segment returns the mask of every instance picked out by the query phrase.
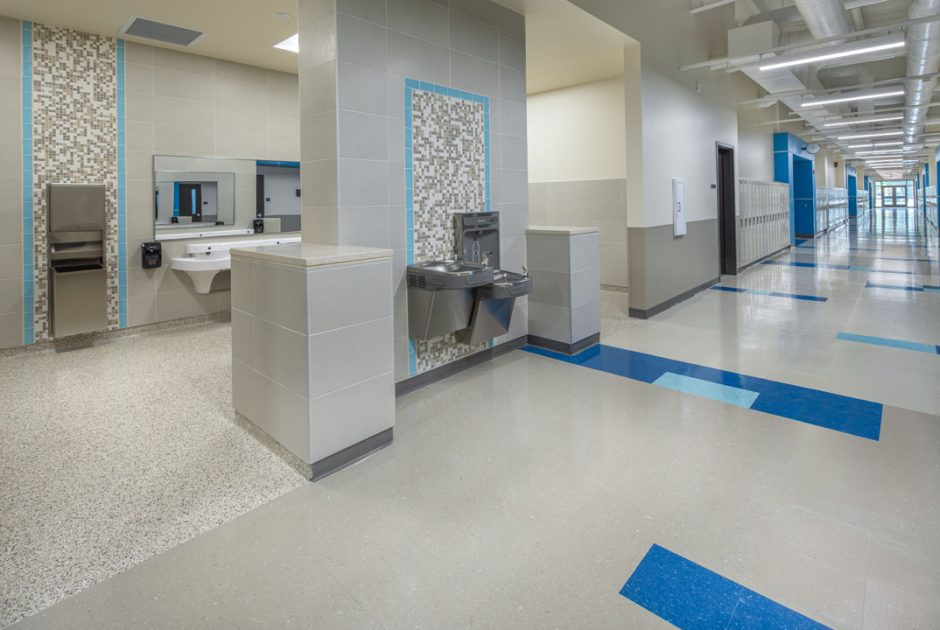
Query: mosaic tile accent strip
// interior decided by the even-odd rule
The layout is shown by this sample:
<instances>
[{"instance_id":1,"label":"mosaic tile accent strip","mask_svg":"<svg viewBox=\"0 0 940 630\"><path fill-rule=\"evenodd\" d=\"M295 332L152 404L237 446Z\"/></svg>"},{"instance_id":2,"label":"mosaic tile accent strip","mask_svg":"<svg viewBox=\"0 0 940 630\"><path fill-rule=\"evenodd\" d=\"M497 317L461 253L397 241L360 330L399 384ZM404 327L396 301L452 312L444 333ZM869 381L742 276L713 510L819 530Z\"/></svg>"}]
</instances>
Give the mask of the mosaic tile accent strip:
<instances>
[{"instance_id":1,"label":"mosaic tile accent strip","mask_svg":"<svg viewBox=\"0 0 940 630\"><path fill-rule=\"evenodd\" d=\"M451 257L455 254L453 213L491 211L491 193L489 139L489 97L410 79L405 79L405 148L407 256L407 264ZM409 340L409 366L411 375L430 370L486 348L487 342L472 346L459 343L452 334L434 340Z\"/></svg>"},{"instance_id":2,"label":"mosaic tile accent strip","mask_svg":"<svg viewBox=\"0 0 940 630\"><path fill-rule=\"evenodd\" d=\"M115 39L44 25L32 24L32 181L33 225L34 341L50 339L48 304L49 293L47 267L46 218L47 213L45 187L49 183L104 183L106 187L106 220L105 253L107 273L107 299L108 329L120 327L117 138L117 56Z\"/></svg>"},{"instance_id":3,"label":"mosaic tile accent strip","mask_svg":"<svg viewBox=\"0 0 940 630\"><path fill-rule=\"evenodd\" d=\"M21 26L22 60L22 158L23 178L22 182L23 276L23 345L30 345L34 343L34 323L35 319L34 296L34 263L33 188L32 113L32 23L24 20Z\"/></svg>"}]
</instances>

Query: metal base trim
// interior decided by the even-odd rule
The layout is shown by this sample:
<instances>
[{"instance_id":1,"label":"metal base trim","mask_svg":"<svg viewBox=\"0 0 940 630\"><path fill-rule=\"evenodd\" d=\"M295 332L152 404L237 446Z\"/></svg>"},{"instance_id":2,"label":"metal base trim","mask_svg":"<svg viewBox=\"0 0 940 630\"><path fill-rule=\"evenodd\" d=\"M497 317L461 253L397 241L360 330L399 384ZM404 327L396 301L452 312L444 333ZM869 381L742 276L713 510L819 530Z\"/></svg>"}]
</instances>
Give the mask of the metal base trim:
<instances>
[{"instance_id":1,"label":"metal base trim","mask_svg":"<svg viewBox=\"0 0 940 630\"><path fill-rule=\"evenodd\" d=\"M708 288L711 286L720 282L720 277L717 277L680 294L648 309L643 309L629 308L629 316L640 319L647 319L654 316Z\"/></svg>"},{"instance_id":2,"label":"metal base trim","mask_svg":"<svg viewBox=\"0 0 940 630\"><path fill-rule=\"evenodd\" d=\"M450 363L417 375L408 379L396 383L396 397L412 392L476 366L523 346L527 341L527 336L522 336L499 345L462 358Z\"/></svg>"},{"instance_id":3,"label":"metal base trim","mask_svg":"<svg viewBox=\"0 0 940 630\"><path fill-rule=\"evenodd\" d=\"M393 439L393 426L383 431L316 462L311 465L310 481L317 481L361 460L392 443Z\"/></svg>"},{"instance_id":4,"label":"metal base trim","mask_svg":"<svg viewBox=\"0 0 940 630\"><path fill-rule=\"evenodd\" d=\"M596 333L579 341L569 344L533 335L528 335L528 343L531 345L566 354L573 355L583 350L600 342L600 333Z\"/></svg>"}]
</instances>

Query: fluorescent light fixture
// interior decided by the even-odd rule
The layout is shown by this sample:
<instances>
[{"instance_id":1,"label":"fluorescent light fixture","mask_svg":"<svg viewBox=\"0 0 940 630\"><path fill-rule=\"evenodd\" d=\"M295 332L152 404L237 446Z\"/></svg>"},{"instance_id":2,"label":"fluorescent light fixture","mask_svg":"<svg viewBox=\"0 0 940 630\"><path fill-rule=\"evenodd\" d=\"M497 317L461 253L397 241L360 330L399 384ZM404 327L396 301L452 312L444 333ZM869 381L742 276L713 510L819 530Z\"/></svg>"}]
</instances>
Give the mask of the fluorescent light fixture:
<instances>
[{"instance_id":1,"label":"fluorescent light fixture","mask_svg":"<svg viewBox=\"0 0 940 630\"><path fill-rule=\"evenodd\" d=\"M869 148L885 147L894 146L899 146L904 144L903 141L887 141L885 142L872 142L861 144L848 145L848 149Z\"/></svg>"},{"instance_id":2,"label":"fluorescent light fixture","mask_svg":"<svg viewBox=\"0 0 940 630\"><path fill-rule=\"evenodd\" d=\"M887 37L857 41L849 44L826 48L831 52L823 52L819 49L799 54L787 55L774 58L770 63L759 65L759 70L764 71L779 69L793 66L837 59L905 47L905 42L902 36L889 36Z\"/></svg>"},{"instance_id":3,"label":"fluorescent light fixture","mask_svg":"<svg viewBox=\"0 0 940 630\"><path fill-rule=\"evenodd\" d=\"M905 95L904 89L887 89L885 90L861 91L849 93L845 93L831 97L824 97L803 102L800 107L804 108L815 107L833 104L843 103L864 100L868 100Z\"/></svg>"},{"instance_id":4,"label":"fluorescent light fixture","mask_svg":"<svg viewBox=\"0 0 940 630\"><path fill-rule=\"evenodd\" d=\"M866 138L887 137L903 135L904 131L884 131L882 132L874 132L854 134L843 136L839 136L837 140L852 140Z\"/></svg>"},{"instance_id":5,"label":"fluorescent light fixture","mask_svg":"<svg viewBox=\"0 0 940 630\"><path fill-rule=\"evenodd\" d=\"M902 120L904 115L897 115L895 116L860 118L824 124L823 127L838 127L863 124L868 124Z\"/></svg>"},{"instance_id":6,"label":"fluorescent light fixture","mask_svg":"<svg viewBox=\"0 0 940 630\"><path fill-rule=\"evenodd\" d=\"M286 39L274 45L273 47L295 53L299 53L299 39L298 34L294 34Z\"/></svg>"}]
</instances>

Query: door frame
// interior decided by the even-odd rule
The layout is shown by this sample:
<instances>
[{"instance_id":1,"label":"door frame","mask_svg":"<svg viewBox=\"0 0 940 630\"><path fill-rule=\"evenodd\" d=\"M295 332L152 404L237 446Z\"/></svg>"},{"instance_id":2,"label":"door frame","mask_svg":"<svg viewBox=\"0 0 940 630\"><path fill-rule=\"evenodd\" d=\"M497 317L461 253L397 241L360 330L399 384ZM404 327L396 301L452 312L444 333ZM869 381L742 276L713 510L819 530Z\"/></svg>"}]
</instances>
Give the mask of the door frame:
<instances>
[{"instance_id":1,"label":"door frame","mask_svg":"<svg viewBox=\"0 0 940 630\"><path fill-rule=\"evenodd\" d=\"M720 142L716 142L716 184L719 256L719 275L737 275L738 268L737 261L737 231L736 198L735 149L733 145ZM723 181L723 174L722 159L725 152L729 154L730 173L728 175L729 182Z\"/></svg>"}]
</instances>

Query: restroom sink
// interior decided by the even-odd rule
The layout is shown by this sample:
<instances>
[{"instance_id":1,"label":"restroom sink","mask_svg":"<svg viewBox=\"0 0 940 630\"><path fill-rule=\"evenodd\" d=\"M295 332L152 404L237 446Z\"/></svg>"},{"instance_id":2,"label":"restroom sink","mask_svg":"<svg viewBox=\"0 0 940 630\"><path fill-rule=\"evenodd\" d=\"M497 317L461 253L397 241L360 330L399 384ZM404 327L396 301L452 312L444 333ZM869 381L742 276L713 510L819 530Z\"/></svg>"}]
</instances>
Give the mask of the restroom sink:
<instances>
[{"instance_id":1,"label":"restroom sink","mask_svg":"<svg viewBox=\"0 0 940 630\"><path fill-rule=\"evenodd\" d=\"M494 269L478 264L455 260L442 260L408 265L408 286L421 289L430 290L464 289L476 287L487 284L493 281Z\"/></svg>"},{"instance_id":2,"label":"restroom sink","mask_svg":"<svg viewBox=\"0 0 940 630\"><path fill-rule=\"evenodd\" d=\"M234 241L214 241L194 243L187 245L185 250L186 256L170 258L170 268L189 275L197 293L206 294L210 292L213 279L220 272L230 270L231 266L230 250L234 249L299 242L301 237L290 237L259 239L246 239Z\"/></svg>"}]
</instances>

